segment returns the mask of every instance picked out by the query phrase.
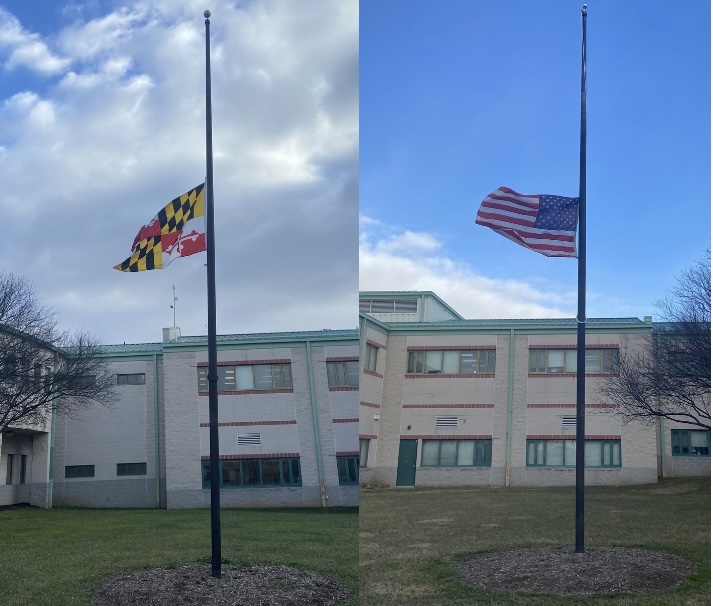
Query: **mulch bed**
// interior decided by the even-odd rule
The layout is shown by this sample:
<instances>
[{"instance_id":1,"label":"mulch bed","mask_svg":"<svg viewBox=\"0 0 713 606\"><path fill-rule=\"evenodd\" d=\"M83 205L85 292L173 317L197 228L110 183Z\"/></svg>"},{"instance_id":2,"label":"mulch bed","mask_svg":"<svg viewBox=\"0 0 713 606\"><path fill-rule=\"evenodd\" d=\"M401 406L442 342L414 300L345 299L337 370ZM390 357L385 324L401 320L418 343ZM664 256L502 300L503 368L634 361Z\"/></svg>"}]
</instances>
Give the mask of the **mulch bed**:
<instances>
[{"instance_id":1,"label":"mulch bed","mask_svg":"<svg viewBox=\"0 0 713 606\"><path fill-rule=\"evenodd\" d=\"M341 585L315 574L284 566L262 566L240 567L223 564L221 579L211 577L211 566L202 564L192 564L169 570L161 569L145 570L116 578L97 588L94 594L95 603L100 606L127 606L140 604L144 606L320 606L336 605L353 598Z\"/></svg>"},{"instance_id":2,"label":"mulch bed","mask_svg":"<svg viewBox=\"0 0 713 606\"><path fill-rule=\"evenodd\" d=\"M460 578L474 588L501 591L553 594L564 596L585 596L623 592L647 594L672 588L682 583L696 572L696 566L677 555L634 548L587 547L583 553L575 553L573 548L548 547L523 549L485 555L464 563L460 568Z\"/></svg>"}]
</instances>

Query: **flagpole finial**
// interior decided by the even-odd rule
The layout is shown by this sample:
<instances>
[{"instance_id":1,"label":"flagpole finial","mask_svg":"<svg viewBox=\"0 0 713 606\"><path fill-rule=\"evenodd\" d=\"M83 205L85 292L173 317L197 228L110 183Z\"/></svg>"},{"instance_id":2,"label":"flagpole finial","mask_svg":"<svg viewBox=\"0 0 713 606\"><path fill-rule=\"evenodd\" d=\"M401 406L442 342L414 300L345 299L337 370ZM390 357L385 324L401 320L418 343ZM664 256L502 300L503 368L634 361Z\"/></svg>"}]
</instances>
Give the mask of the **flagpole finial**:
<instances>
[{"instance_id":1,"label":"flagpole finial","mask_svg":"<svg viewBox=\"0 0 713 606\"><path fill-rule=\"evenodd\" d=\"M204 16L206 19L210 18L211 14L211 11L209 10L205 10L204 12ZM586 9L586 4L585 7Z\"/></svg>"},{"instance_id":2,"label":"flagpole finial","mask_svg":"<svg viewBox=\"0 0 713 606\"><path fill-rule=\"evenodd\" d=\"M582 13L585 14L587 13L587 4L583 4L582 7Z\"/></svg>"}]
</instances>

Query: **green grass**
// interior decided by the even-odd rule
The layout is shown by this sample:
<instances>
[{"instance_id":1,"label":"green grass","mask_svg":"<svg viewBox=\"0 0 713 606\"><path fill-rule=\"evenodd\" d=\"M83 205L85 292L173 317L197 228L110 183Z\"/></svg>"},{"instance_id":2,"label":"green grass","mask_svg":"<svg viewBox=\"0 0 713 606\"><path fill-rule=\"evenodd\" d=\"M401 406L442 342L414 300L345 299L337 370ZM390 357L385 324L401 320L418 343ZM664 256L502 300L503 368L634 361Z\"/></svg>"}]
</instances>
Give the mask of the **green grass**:
<instances>
[{"instance_id":1,"label":"green grass","mask_svg":"<svg viewBox=\"0 0 713 606\"><path fill-rule=\"evenodd\" d=\"M678 554L696 564L699 571L681 588L639 598L633 594L582 599L473 590L456 579L459 563L481 553L533 546L574 545L574 488L429 488L362 490L360 494L360 604L368 606L385 605L441 606L496 605L560 606L583 603L601 606L693 606L710 604L710 497L710 478L666 480L656 485L620 487L587 487L585 494L585 546L621 546L646 548Z\"/></svg>"},{"instance_id":2,"label":"green grass","mask_svg":"<svg viewBox=\"0 0 713 606\"><path fill-rule=\"evenodd\" d=\"M106 580L135 570L151 568L173 568L192 562L211 562L210 510L149 510L73 509L21 509L0 511L0 602L7 606L37 606L90 605L92 589ZM225 564L282 564L319 573L343 584L356 595L358 591L358 513L356 508L336 508L327 510L304 509L254 510L223 509L221 513L222 556Z\"/></svg>"}]
</instances>

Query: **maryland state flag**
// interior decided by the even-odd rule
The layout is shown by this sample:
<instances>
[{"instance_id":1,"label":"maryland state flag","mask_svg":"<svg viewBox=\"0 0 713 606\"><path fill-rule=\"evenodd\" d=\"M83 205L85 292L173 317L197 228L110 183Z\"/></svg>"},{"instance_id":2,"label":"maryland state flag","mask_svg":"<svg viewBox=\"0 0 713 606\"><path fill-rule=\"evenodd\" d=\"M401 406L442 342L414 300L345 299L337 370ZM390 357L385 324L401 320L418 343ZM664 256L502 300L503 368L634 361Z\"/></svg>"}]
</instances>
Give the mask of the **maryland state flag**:
<instances>
[{"instance_id":1,"label":"maryland state flag","mask_svg":"<svg viewBox=\"0 0 713 606\"><path fill-rule=\"evenodd\" d=\"M134 272L165 268L176 258L184 257L206 250L204 198L204 183L168 203L149 223L141 228L135 238L132 247L132 255L122 263L113 268L125 272Z\"/></svg>"}]
</instances>

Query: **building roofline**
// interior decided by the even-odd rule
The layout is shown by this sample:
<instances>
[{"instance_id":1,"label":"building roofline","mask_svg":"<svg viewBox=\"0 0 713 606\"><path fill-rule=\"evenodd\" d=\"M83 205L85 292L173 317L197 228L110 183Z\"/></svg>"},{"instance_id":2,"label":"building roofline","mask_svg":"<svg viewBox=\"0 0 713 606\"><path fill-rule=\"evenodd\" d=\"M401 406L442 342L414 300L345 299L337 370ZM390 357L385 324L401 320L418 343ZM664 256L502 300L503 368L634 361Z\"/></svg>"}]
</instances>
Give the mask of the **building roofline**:
<instances>
[{"instance_id":1,"label":"building roofline","mask_svg":"<svg viewBox=\"0 0 713 606\"><path fill-rule=\"evenodd\" d=\"M450 313L460 320L464 320L463 316L456 311L447 303L432 291L360 291L359 296L360 300L363 298L379 299L380 298L384 299L408 296L423 297L429 297L434 299Z\"/></svg>"}]
</instances>

